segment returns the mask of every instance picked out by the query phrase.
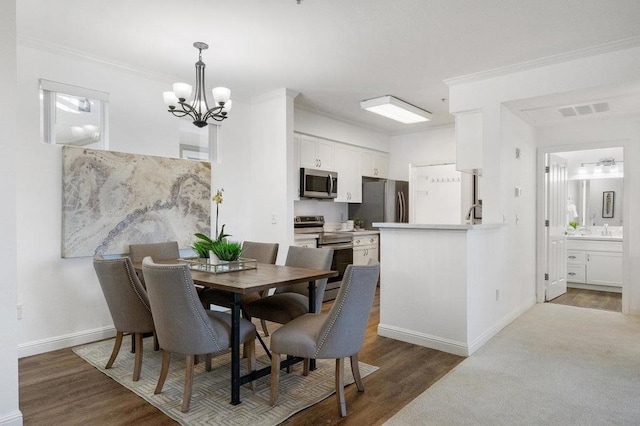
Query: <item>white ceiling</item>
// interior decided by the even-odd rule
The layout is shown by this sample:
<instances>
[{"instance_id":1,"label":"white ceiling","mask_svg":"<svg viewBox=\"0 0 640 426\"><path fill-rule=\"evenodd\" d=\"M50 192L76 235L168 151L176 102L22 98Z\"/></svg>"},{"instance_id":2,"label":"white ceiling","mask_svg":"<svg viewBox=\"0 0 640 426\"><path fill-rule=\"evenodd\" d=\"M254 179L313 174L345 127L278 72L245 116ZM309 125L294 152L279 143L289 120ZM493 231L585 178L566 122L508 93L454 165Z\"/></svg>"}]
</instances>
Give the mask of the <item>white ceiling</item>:
<instances>
[{"instance_id":1,"label":"white ceiling","mask_svg":"<svg viewBox=\"0 0 640 426\"><path fill-rule=\"evenodd\" d=\"M404 125L359 109L360 100L390 94L432 112L435 117L426 127L451 122L448 110L446 79L562 54L640 35L640 1L626 0L395 0L303 0L299 6L295 0L184 0L179 2L164 0L18 0L18 40L37 41L148 71L192 83L197 52L192 46L193 41L206 41L211 48L203 53L208 88L221 85L231 88L233 98L247 99L285 87L300 92L296 103L392 134L421 129L426 125Z\"/></svg>"}]
</instances>

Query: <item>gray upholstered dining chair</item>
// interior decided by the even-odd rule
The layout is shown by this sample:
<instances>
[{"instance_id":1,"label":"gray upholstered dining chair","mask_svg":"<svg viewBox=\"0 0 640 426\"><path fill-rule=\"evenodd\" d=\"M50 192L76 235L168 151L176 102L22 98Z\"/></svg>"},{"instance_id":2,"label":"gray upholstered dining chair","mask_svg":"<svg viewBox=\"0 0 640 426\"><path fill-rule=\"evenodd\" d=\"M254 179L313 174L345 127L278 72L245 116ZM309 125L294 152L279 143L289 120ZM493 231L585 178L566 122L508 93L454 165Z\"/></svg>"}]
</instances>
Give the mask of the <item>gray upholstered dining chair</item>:
<instances>
[{"instance_id":1,"label":"gray upholstered dining chair","mask_svg":"<svg viewBox=\"0 0 640 426\"><path fill-rule=\"evenodd\" d=\"M279 243L266 243L260 242L244 241L242 245L242 258L255 259L258 263L275 264L277 258ZM199 295L202 302L205 308L212 304L228 308L231 308L233 303L233 295L228 292L209 288L205 288ZM241 302L243 305L252 301L257 300L267 295L265 294L252 293L241 295ZM266 336L268 336L268 331L265 319L261 320L261 325Z\"/></svg>"},{"instance_id":2,"label":"gray upholstered dining chair","mask_svg":"<svg viewBox=\"0 0 640 426\"><path fill-rule=\"evenodd\" d=\"M100 255L96 255L93 260L93 264L117 332L116 339L112 353L106 365L106 369L111 368L120 350L124 333L132 333L138 349L135 354L133 381L139 380L141 370L143 351L142 338L144 333L154 332L154 325L147 293L136 274L130 259L126 257L113 259L105 259Z\"/></svg>"},{"instance_id":3,"label":"gray upholstered dining chair","mask_svg":"<svg viewBox=\"0 0 640 426\"><path fill-rule=\"evenodd\" d=\"M168 373L171 353L186 354L186 367L182 411L187 412L190 405L195 356L206 355L206 370L211 371L211 355L231 347L231 316L225 313L206 311L198 299L188 265L182 264L155 264L150 256L143 260L142 266L159 343L163 353L160 376L154 394L160 394ZM244 343L244 350L247 355L249 371L255 371L255 342L256 330L254 324L242 318L240 324L240 342Z\"/></svg>"},{"instance_id":4,"label":"gray upholstered dining chair","mask_svg":"<svg viewBox=\"0 0 640 426\"><path fill-rule=\"evenodd\" d=\"M285 324L294 319L309 312L308 283L301 283L293 285L277 288L273 295L250 302L243 305L243 311L248 319L253 318L275 322L281 324ZM290 246L288 252L285 265L313 269L330 270L333 256L333 249ZM319 312L321 308L325 289L327 284L327 279L316 280L315 303L315 312Z\"/></svg>"},{"instance_id":5,"label":"gray upholstered dining chair","mask_svg":"<svg viewBox=\"0 0 640 426\"><path fill-rule=\"evenodd\" d=\"M141 263L144 258L148 256L152 257L155 261L162 260L169 260L176 259L180 257L179 247L177 241L169 241L167 242L136 244L129 245L129 256L133 263Z\"/></svg>"},{"instance_id":6,"label":"gray upholstered dining chair","mask_svg":"<svg viewBox=\"0 0 640 426\"><path fill-rule=\"evenodd\" d=\"M326 314L316 313L303 315L276 330L271 337L270 346L272 354L271 385L270 403L274 406L277 402L280 367L280 353L305 358L304 375L308 374L310 358L323 359L336 359L335 383L338 406L342 417L346 416L346 405L344 395L344 367L343 358L350 357L352 371L358 391L364 391L358 363L358 353L363 345L366 328L376 289L379 272L379 263L362 266L347 265L340 289L330 311Z\"/></svg>"}]
</instances>

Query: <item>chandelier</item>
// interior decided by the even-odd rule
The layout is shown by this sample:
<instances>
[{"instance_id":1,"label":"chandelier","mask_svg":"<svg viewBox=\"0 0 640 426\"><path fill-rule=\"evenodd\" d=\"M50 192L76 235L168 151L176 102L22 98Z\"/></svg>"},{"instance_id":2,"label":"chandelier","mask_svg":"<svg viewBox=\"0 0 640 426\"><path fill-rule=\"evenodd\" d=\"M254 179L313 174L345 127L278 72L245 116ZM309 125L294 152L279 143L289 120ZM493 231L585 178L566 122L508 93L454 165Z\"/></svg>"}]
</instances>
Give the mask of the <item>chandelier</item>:
<instances>
[{"instance_id":1,"label":"chandelier","mask_svg":"<svg viewBox=\"0 0 640 426\"><path fill-rule=\"evenodd\" d=\"M223 87L217 87L212 90L215 105L210 109L208 105L205 93L204 73L205 65L202 59L202 50L208 49L208 45L203 42L196 42L192 45L199 50L199 60L195 63L196 71L196 85L194 97L191 102L187 102L187 98L191 95L192 89L191 85L184 83L173 83L173 91L168 91L163 93L164 102L169 107L168 111L178 118L189 116L193 119L193 124L199 127L205 127L209 118L219 122L226 119L232 105L230 98L230 89Z\"/></svg>"}]
</instances>

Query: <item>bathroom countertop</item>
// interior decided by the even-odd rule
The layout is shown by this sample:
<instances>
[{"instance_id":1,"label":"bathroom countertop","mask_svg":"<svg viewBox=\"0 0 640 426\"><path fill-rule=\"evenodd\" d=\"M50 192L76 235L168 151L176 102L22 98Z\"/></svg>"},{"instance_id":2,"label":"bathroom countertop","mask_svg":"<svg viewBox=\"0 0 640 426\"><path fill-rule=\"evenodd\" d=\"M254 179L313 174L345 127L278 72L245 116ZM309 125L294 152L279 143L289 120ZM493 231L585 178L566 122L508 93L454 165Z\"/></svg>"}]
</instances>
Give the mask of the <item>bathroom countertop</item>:
<instances>
[{"instance_id":1,"label":"bathroom countertop","mask_svg":"<svg viewBox=\"0 0 640 426\"><path fill-rule=\"evenodd\" d=\"M567 239L576 240L580 240L601 241L623 241L623 238L620 236L612 236L594 235L590 235L586 234L588 235L567 235Z\"/></svg>"}]
</instances>

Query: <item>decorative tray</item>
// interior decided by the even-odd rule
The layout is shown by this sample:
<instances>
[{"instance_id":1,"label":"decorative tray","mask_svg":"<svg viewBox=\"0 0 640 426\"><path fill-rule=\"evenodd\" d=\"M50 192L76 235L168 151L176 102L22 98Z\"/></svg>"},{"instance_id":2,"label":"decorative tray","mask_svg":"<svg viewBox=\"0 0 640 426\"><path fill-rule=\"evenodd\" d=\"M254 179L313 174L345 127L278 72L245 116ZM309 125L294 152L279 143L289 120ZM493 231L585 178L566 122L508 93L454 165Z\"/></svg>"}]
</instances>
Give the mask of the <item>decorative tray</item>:
<instances>
[{"instance_id":1,"label":"decorative tray","mask_svg":"<svg viewBox=\"0 0 640 426\"><path fill-rule=\"evenodd\" d=\"M194 258L190 259L178 259L182 262L189 264L190 269L196 271L209 272L214 274L231 272L254 269L257 269L257 262L255 259L241 258L236 261L224 261L215 259L203 258Z\"/></svg>"}]
</instances>

